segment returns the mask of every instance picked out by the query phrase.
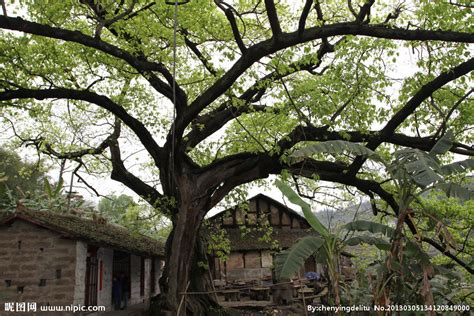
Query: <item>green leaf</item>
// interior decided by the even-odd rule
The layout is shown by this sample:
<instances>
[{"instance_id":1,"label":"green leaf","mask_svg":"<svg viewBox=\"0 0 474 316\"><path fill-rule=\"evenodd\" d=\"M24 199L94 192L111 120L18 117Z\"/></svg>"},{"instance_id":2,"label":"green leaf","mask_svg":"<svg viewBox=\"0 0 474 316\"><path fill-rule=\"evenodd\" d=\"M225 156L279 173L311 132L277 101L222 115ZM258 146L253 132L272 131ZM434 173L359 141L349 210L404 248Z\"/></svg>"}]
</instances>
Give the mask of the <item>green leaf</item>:
<instances>
[{"instance_id":1,"label":"green leaf","mask_svg":"<svg viewBox=\"0 0 474 316\"><path fill-rule=\"evenodd\" d=\"M429 154L432 155L440 155L444 154L450 150L453 145L453 135L452 131L447 131L436 143L430 151Z\"/></svg>"},{"instance_id":2,"label":"green leaf","mask_svg":"<svg viewBox=\"0 0 474 316\"><path fill-rule=\"evenodd\" d=\"M52 189L50 184L48 180L48 179L45 178L44 181L44 190L48 197L49 198L51 199L53 197L52 193Z\"/></svg>"},{"instance_id":3,"label":"green leaf","mask_svg":"<svg viewBox=\"0 0 474 316\"><path fill-rule=\"evenodd\" d=\"M306 259L317 252L322 246L325 242L325 240L319 237L309 236L301 239L289 249L282 252L275 257L275 270L277 279L288 278L293 277L298 270L303 266Z\"/></svg>"},{"instance_id":4,"label":"green leaf","mask_svg":"<svg viewBox=\"0 0 474 316\"><path fill-rule=\"evenodd\" d=\"M434 171L429 166L423 158L421 160L409 163L405 165L406 170L408 171L412 180L417 184L422 187L426 187L431 184L438 181L442 181L442 178Z\"/></svg>"},{"instance_id":5,"label":"green leaf","mask_svg":"<svg viewBox=\"0 0 474 316\"><path fill-rule=\"evenodd\" d=\"M380 233L388 237L392 237L394 230L390 227L386 225L371 221L362 220L358 220L349 223L344 226L345 229L352 231L367 231L373 233L373 234Z\"/></svg>"},{"instance_id":6,"label":"green leaf","mask_svg":"<svg viewBox=\"0 0 474 316\"><path fill-rule=\"evenodd\" d=\"M452 183L440 183L435 185L435 187L445 192L445 193L448 197L452 197L457 198L462 201L466 201L474 199L474 191L468 189L458 184Z\"/></svg>"},{"instance_id":7,"label":"green leaf","mask_svg":"<svg viewBox=\"0 0 474 316\"><path fill-rule=\"evenodd\" d=\"M445 165L441 166L442 173L446 175L450 175L450 174L467 172L470 169L474 169L474 159L465 159L467 160L460 161Z\"/></svg>"},{"instance_id":8,"label":"green leaf","mask_svg":"<svg viewBox=\"0 0 474 316\"><path fill-rule=\"evenodd\" d=\"M386 251L390 250L391 246L391 245L388 241L384 240L384 239L366 235L361 235L363 236L358 236L347 239L344 243L349 246L354 246L359 245L363 243L376 246L378 249Z\"/></svg>"},{"instance_id":9,"label":"green leaf","mask_svg":"<svg viewBox=\"0 0 474 316\"><path fill-rule=\"evenodd\" d=\"M318 219L313 213L309 204L307 203L295 192L289 186L283 182L277 179L276 181L276 185L280 190L288 199L290 202L295 204L301 207L303 212L304 216L313 229L321 235L325 237L329 237L329 233L327 229Z\"/></svg>"},{"instance_id":10,"label":"green leaf","mask_svg":"<svg viewBox=\"0 0 474 316\"><path fill-rule=\"evenodd\" d=\"M404 175L399 171L403 168L407 173L411 180L421 187L426 187L435 182L443 180L438 173L442 173L437 159L423 151L416 149L406 149L396 152L397 160L390 168L391 172L394 177L403 177Z\"/></svg>"},{"instance_id":11,"label":"green leaf","mask_svg":"<svg viewBox=\"0 0 474 316\"><path fill-rule=\"evenodd\" d=\"M56 186L56 187L54 191L54 197L58 197L60 194L63 187L64 181L62 177L61 177L59 181Z\"/></svg>"},{"instance_id":12,"label":"green leaf","mask_svg":"<svg viewBox=\"0 0 474 316\"><path fill-rule=\"evenodd\" d=\"M412 241L408 240L407 240L404 252L404 255L415 258L422 266L431 266L430 258L428 254L416 243Z\"/></svg>"}]
</instances>

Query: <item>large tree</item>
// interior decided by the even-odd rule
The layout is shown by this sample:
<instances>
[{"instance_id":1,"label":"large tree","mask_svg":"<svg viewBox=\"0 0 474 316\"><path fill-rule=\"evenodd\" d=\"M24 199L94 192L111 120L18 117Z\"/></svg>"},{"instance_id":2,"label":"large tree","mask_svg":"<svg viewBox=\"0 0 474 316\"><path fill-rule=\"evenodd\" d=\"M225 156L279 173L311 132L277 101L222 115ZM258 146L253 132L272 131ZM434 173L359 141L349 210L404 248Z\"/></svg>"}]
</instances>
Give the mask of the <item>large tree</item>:
<instances>
[{"instance_id":1,"label":"large tree","mask_svg":"<svg viewBox=\"0 0 474 316\"><path fill-rule=\"evenodd\" d=\"M52 1L23 1L21 7L4 5L0 21L1 34L0 43L0 113L17 127L14 132L24 144L34 145L41 152L52 157L75 161L80 169L106 171L109 166L111 176L169 215L174 226L167 243L166 267L161 282L161 306L176 313L184 292L205 291L207 273L198 262L205 260L198 232L207 212L238 186L285 172L293 175L351 186L372 197L376 196L387 202L395 212L398 208L392 194L363 157L318 155L294 163L287 159L288 154L303 143L345 140L365 144L369 149L385 152L394 145L428 150L450 126L459 142L450 149L453 154L474 155L474 148L463 144L473 140L469 125L473 121L471 91L474 61L468 44L474 42L470 1L316 1L190 1L177 8L177 21L174 7L162 1L125 0L117 1L84 0ZM188 309L196 313L214 305L211 295L190 295L186 300ZM148 172L138 173L127 156L132 150L146 152ZM425 240L472 273L472 269L439 241L425 237Z\"/></svg>"}]
</instances>

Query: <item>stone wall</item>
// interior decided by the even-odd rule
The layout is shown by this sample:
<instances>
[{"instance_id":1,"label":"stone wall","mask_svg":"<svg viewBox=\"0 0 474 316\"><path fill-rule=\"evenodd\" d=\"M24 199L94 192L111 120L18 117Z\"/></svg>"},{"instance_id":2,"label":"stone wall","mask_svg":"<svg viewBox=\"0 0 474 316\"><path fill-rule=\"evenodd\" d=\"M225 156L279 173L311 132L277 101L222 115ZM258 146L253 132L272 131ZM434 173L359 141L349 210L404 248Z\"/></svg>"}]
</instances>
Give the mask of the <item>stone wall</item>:
<instances>
[{"instance_id":1,"label":"stone wall","mask_svg":"<svg viewBox=\"0 0 474 316\"><path fill-rule=\"evenodd\" d=\"M88 247L86 243L77 240L76 245L76 255L75 278L74 302L75 306L80 304L84 305L85 301L85 290L86 268L86 262Z\"/></svg>"},{"instance_id":2,"label":"stone wall","mask_svg":"<svg viewBox=\"0 0 474 316\"><path fill-rule=\"evenodd\" d=\"M62 238L59 234L27 222L16 220L10 225L0 226L0 291L2 295L0 301L2 310L5 302L35 302L39 305L69 305L73 303L75 298L76 256L76 241Z\"/></svg>"},{"instance_id":3,"label":"stone wall","mask_svg":"<svg viewBox=\"0 0 474 316\"><path fill-rule=\"evenodd\" d=\"M99 264L98 269L99 284L98 289L98 297L97 304L100 306L105 306L107 311L113 310L112 293L112 282L113 260L113 250L109 248L99 248L97 252L97 256ZM102 277L102 288L100 285L100 281ZM101 264L102 266L102 276L101 273Z\"/></svg>"},{"instance_id":4,"label":"stone wall","mask_svg":"<svg viewBox=\"0 0 474 316\"><path fill-rule=\"evenodd\" d=\"M150 281L151 273L151 260L150 258L146 258L144 261L145 266L144 285L144 298L146 302L149 302L149 300L151 293Z\"/></svg>"},{"instance_id":5,"label":"stone wall","mask_svg":"<svg viewBox=\"0 0 474 316\"><path fill-rule=\"evenodd\" d=\"M131 255L131 270L130 268L131 274L130 273L131 283L131 297L129 303L130 305L140 303L144 302L143 301L143 296L140 295L140 279L141 261L141 257L135 255Z\"/></svg>"},{"instance_id":6,"label":"stone wall","mask_svg":"<svg viewBox=\"0 0 474 316\"><path fill-rule=\"evenodd\" d=\"M245 252L232 252L227 259L225 264L226 272L226 281L261 279L271 278L272 274L272 257L270 251L249 251Z\"/></svg>"},{"instance_id":7,"label":"stone wall","mask_svg":"<svg viewBox=\"0 0 474 316\"><path fill-rule=\"evenodd\" d=\"M159 282L159 280L161 276L162 270L161 268L162 262L159 258L155 258L155 260L153 260L155 267L155 291L151 293L151 295L152 297L160 293ZM152 280L150 276L150 282L149 282L151 285Z\"/></svg>"}]
</instances>

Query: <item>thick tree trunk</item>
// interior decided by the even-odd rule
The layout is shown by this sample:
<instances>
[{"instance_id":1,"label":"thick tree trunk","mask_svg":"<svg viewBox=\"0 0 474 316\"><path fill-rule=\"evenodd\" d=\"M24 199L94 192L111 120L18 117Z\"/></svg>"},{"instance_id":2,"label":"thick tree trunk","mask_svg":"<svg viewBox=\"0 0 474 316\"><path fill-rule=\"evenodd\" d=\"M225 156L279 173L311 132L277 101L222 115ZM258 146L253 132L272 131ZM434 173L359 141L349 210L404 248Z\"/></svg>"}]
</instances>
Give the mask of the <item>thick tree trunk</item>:
<instances>
[{"instance_id":1,"label":"thick tree trunk","mask_svg":"<svg viewBox=\"0 0 474 316\"><path fill-rule=\"evenodd\" d=\"M179 211L173 224L173 230L168 239L166 247L166 265L160 283L160 287L161 293L157 301L153 304L152 311L152 315L208 315L211 309L217 309L219 305L215 302L213 293L205 293L211 290L210 276L207 270L207 263L206 248L199 235L201 226L203 219L203 211L194 208L188 203L181 201ZM183 294L186 292L193 292L193 294ZM195 292L204 292L202 295Z\"/></svg>"}]
</instances>

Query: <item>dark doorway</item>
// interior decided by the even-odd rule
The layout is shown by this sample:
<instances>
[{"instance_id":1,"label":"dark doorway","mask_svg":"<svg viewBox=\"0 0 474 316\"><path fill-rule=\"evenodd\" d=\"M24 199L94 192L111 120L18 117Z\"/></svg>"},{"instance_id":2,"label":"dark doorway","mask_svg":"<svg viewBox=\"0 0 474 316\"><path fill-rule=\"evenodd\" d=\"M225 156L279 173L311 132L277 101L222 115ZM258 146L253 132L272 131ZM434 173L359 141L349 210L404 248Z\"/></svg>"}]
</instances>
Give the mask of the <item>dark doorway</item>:
<instances>
[{"instance_id":1,"label":"dark doorway","mask_svg":"<svg viewBox=\"0 0 474 316\"><path fill-rule=\"evenodd\" d=\"M156 289L156 259L154 258L152 258L151 263L151 271L150 282L151 282L150 286L150 290L151 294L154 294Z\"/></svg>"},{"instance_id":2,"label":"dark doorway","mask_svg":"<svg viewBox=\"0 0 474 316\"><path fill-rule=\"evenodd\" d=\"M316 264L314 256L310 256L305 262L304 267L304 272L316 272Z\"/></svg>"},{"instance_id":3,"label":"dark doorway","mask_svg":"<svg viewBox=\"0 0 474 316\"><path fill-rule=\"evenodd\" d=\"M123 275L127 281L124 285L125 287L124 292L128 293L128 298L131 299L131 258L129 253L118 251L114 251L113 258L113 269L112 273L113 277L119 278Z\"/></svg>"},{"instance_id":4,"label":"dark doorway","mask_svg":"<svg viewBox=\"0 0 474 316\"><path fill-rule=\"evenodd\" d=\"M140 296L144 296L145 292L145 258L141 256L140 276Z\"/></svg>"},{"instance_id":5,"label":"dark doorway","mask_svg":"<svg viewBox=\"0 0 474 316\"><path fill-rule=\"evenodd\" d=\"M97 306L97 298L98 276L98 269L97 248L95 247L89 247L86 262L86 266L85 301L85 306Z\"/></svg>"}]
</instances>

